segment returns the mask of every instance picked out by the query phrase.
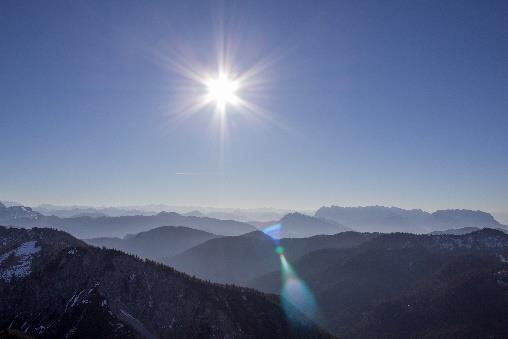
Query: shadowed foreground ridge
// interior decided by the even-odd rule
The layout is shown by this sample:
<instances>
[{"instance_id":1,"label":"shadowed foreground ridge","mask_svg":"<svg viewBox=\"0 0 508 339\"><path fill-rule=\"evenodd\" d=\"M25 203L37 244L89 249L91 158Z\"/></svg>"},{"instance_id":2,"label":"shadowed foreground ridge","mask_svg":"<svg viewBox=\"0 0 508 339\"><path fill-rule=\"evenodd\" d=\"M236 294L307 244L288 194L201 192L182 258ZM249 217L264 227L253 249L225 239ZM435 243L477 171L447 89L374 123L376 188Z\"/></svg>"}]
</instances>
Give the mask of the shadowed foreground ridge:
<instances>
[{"instance_id":1,"label":"shadowed foreground ridge","mask_svg":"<svg viewBox=\"0 0 508 339\"><path fill-rule=\"evenodd\" d=\"M300 315L288 321L279 304L278 298L249 289L208 283L188 276L166 266L143 260L116 250L108 250L91 247L63 232L37 228L30 230L0 227L0 271L2 275L0 281L0 329L17 329L35 337L47 338L64 337L89 338L95 337L202 338L212 337L257 338L325 338L330 337Z\"/></svg>"},{"instance_id":2,"label":"shadowed foreground ridge","mask_svg":"<svg viewBox=\"0 0 508 339\"><path fill-rule=\"evenodd\" d=\"M307 283L314 293L322 314L322 325L340 338L508 338L508 324L505 313L508 309L508 235L498 230L485 229L464 235L418 235L403 233L383 234L354 248L326 249L310 252L295 263L294 268ZM277 292L281 282L279 272L273 272L252 281L249 286L268 292Z\"/></svg>"}]
</instances>

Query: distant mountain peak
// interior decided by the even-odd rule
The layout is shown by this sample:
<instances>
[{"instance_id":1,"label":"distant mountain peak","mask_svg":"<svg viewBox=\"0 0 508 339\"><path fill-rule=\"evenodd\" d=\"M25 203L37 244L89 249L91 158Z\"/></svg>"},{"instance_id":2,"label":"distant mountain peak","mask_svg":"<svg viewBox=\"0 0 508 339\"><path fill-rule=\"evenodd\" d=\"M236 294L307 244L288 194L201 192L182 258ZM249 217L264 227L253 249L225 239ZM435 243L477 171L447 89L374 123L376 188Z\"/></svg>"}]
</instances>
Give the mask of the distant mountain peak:
<instances>
[{"instance_id":1,"label":"distant mountain peak","mask_svg":"<svg viewBox=\"0 0 508 339\"><path fill-rule=\"evenodd\" d=\"M280 220L281 222L283 221L301 219L306 219L308 220L313 218L312 216L306 215L299 212L292 212L283 216Z\"/></svg>"},{"instance_id":2,"label":"distant mountain peak","mask_svg":"<svg viewBox=\"0 0 508 339\"><path fill-rule=\"evenodd\" d=\"M351 230L351 229L341 224L331 220L327 220L304 214L297 212L291 212L280 219L279 224L281 225L280 236L281 238L300 237L306 237L323 234L334 234Z\"/></svg>"}]
</instances>

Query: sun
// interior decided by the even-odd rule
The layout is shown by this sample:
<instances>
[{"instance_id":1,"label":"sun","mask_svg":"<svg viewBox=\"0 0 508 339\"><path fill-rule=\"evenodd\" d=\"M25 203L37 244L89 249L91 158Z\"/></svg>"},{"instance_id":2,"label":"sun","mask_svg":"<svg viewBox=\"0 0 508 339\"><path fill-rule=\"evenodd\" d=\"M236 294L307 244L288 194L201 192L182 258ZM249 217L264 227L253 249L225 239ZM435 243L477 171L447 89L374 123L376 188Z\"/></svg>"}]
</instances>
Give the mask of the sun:
<instances>
[{"instance_id":1,"label":"sun","mask_svg":"<svg viewBox=\"0 0 508 339\"><path fill-rule=\"evenodd\" d=\"M239 84L237 80L232 79L230 75L226 73L222 73L215 78L210 79L206 82L207 96L207 101L215 103L218 110L223 113L225 112L225 109L228 104L237 104L239 99L237 95L237 92L239 88Z\"/></svg>"}]
</instances>

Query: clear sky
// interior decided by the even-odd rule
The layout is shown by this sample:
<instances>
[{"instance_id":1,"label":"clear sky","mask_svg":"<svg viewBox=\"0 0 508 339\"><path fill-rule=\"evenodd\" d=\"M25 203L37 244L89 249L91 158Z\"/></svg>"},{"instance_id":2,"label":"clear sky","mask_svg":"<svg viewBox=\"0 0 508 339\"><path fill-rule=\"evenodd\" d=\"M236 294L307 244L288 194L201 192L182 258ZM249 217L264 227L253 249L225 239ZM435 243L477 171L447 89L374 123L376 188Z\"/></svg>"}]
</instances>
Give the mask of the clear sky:
<instances>
[{"instance_id":1,"label":"clear sky","mask_svg":"<svg viewBox=\"0 0 508 339\"><path fill-rule=\"evenodd\" d=\"M152 203L241 207L315 208L325 204L352 205L378 204L431 210L441 208L466 208L508 212L508 1L260 1L209 2L205 1L0 1L0 131L2 146L0 161L0 198L34 205L43 202L62 204L119 205ZM266 111L266 119L260 120L232 108L227 111L227 135L222 152L212 107L203 108L178 120L174 118L190 87L172 67L174 61L215 71L217 43L221 28L234 50L230 62L239 74L260 62L271 61L259 75L260 85L250 99Z\"/></svg>"}]
</instances>

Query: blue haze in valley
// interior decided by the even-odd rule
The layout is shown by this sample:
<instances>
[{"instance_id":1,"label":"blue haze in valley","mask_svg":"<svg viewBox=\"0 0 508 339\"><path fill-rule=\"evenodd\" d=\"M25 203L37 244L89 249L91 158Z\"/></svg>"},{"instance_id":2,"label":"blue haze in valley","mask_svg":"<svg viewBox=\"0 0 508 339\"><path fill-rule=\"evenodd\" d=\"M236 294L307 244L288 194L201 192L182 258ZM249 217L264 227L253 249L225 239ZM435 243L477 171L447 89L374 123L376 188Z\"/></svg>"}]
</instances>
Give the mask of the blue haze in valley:
<instances>
[{"instance_id":1,"label":"blue haze in valley","mask_svg":"<svg viewBox=\"0 0 508 339\"><path fill-rule=\"evenodd\" d=\"M101 1L44 2L2 1L0 5L0 131L2 146L0 165L0 198L20 201L29 206L45 202L58 204L123 205L156 203L240 207L271 207L308 209L331 204L351 206L377 204L432 210L442 208L468 208L508 214L508 3L504 1L240 1L228 2L186 1L147 2ZM241 113L228 112L228 131L222 158L217 133L211 124L213 107L207 107L176 123L173 110L182 93L174 90L181 80L167 63L173 50L185 51L184 56L196 60L213 72L216 64L215 52L219 22L236 48L234 67L240 73L262 59L274 60L263 74L265 82L254 102L265 109L271 120L255 120Z\"/></svg>"}]
</instances>

